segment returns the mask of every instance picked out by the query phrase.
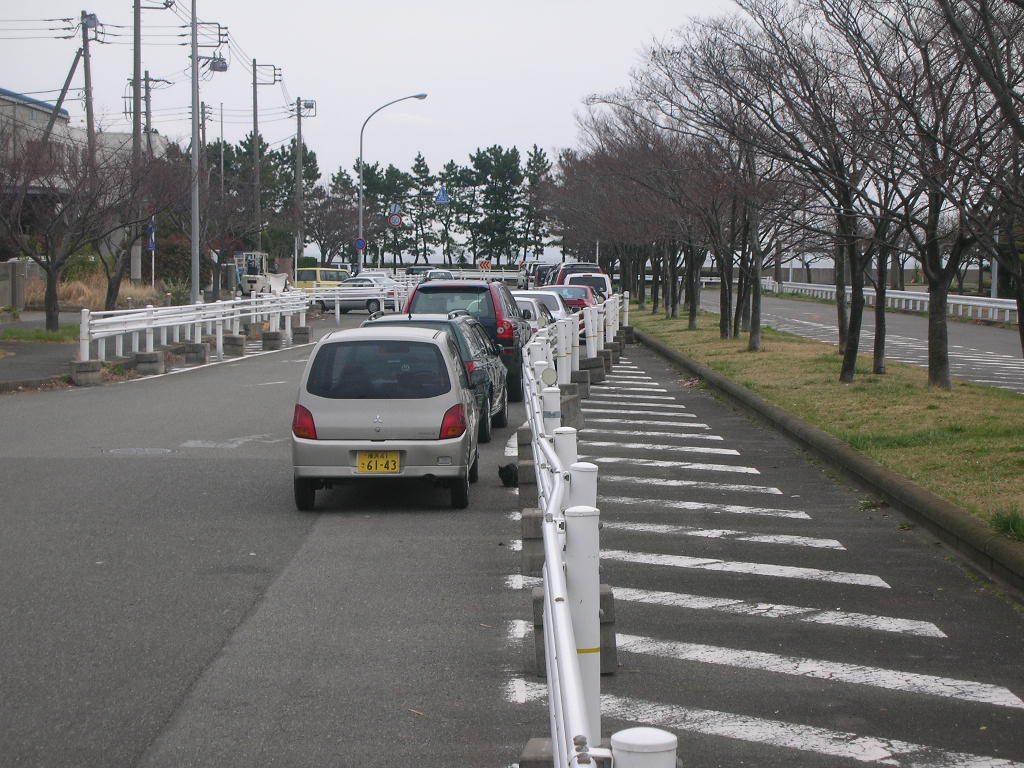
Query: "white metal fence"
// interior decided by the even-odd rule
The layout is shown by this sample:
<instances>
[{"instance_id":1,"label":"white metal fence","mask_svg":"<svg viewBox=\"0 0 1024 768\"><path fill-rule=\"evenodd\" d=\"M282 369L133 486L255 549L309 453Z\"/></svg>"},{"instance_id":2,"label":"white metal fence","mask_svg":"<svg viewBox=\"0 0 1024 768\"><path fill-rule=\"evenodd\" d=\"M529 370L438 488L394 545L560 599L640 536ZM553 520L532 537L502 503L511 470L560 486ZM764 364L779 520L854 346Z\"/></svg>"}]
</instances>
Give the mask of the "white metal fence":
<instances>
[{"instance_id":1,"label":"white metal fence","mask_svg":"<svg viewBox=\"0 0 1024 768\"><path fill-rule=\"evenodd\" d=\"M994 322L1019 323L1016 301L1011 299L995 299L986 297L951 294L947 300L947 314L956 317L990 320ZM808 296L835 302L837 288L833 285L788 282L778 283L771 279L765 279L763 283L765 291L775 293L789 293ZM886 290L885 295L886 307L897 310L927 313L929 309L929 294L925 292ZM873 307L876 303L876 290L866 285L864 292L866 305ZM851 295L851 289L847 287L847 295Z\"/></svg>"},{"instance_id":2,"label":"white metal fence","mask_svg":"<svg viewBox=\"0 0 1024 768\"><path fill-rule=\"evenodd\" d=\"M572 370L579 370L581 328L584 334L585 355L595 358L606 343L614 340L620 324L620 306L628 323L628 295L610 297L606 302L540 330L527 346L523 374L526 406L542 522L545 563L543 567L544 600L543 625L553 765L557 768L593 763L595 759L613 759L616 768L674 768L676 740L672 734L651 728L629 729L613 734L610 749L600 747L601 725L600 702L600 652L599 511L597 507L597 465L577 460L577 429L561 426L561 394L557 384L569 382Z\"/></svg>"}]
</instances>

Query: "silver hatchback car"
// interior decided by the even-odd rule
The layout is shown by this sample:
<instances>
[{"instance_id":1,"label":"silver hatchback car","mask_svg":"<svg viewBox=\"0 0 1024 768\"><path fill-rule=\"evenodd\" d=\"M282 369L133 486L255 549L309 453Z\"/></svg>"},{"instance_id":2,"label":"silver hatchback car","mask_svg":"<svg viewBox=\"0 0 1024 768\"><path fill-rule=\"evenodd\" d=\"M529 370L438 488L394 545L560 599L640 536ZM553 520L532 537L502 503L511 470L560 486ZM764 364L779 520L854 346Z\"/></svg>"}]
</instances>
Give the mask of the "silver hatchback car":
<instances>
[{"instance_id":1,"label":"silver hatchback car","mask_svg":"<svg viewBox=\"0 0 1024 768\"><path fill-rule=\"evenodd\" d=\"M468 507L469 484L478 478L478 411L456 343L442 330L387 326L371 326L332 332L319 341L306 364L295 405L292 430L292 448L295 504L302 511L314 507L316 490L343 480L378 480L382 478L423 478L438 481L450 487L452 507Z\"/></svg>"}]
</instances>

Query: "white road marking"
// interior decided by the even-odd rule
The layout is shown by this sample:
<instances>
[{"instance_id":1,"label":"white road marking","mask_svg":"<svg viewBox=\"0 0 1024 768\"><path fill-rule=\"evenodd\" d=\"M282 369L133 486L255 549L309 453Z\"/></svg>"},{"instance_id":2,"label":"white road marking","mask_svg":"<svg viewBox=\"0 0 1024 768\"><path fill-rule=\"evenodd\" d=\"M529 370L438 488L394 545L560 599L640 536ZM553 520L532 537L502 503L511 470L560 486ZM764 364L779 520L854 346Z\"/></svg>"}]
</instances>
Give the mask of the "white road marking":
<instances>
[{"instance_id":1,"label":"white road marking","mask_svg":"<svg viewBox=\"0 0 1024 768\"><path fill-rule=\"evenodd\" d=\"M706 558L615 550L601 550L600 559L637 564L753 575L769 577L794 579L879 588L890 588L886 582L876 575L772 564L722 560L714 558Z\"/></svg>"},{"instance_id":2,"label":"white road marking","mask_svg":"<svg viewBox=\"0 0 1024 768\"><path fill-rule=\"evenodd\" d=\"M597 390L602 391L606 390L610 391L633 392L667 392L667 389L659 388L657 383L648 383L636 381L638 382L629 382L633 386L621 386L617 383L611 384L591 384L591 391Z\"/></svg>"},{"instance_id":3,"label":"white road marking","mask_svg":"<svg viewBox=\"0 0 1024 768\"><path fill-rule=\"evenodd\" d=\"M587 424L608 424L621 425L630 423L657 426L670 426L679 429L700 429L709 430L710 426L706 423L686 422L652 421L644 419L625 420L621 419L587 418ZM643 430L630 430L632 431L617 432L613 434L662 435L675 435L675 433L647 432ZM607 432L599 428L593 429L588 426L587 432Z\"/></svg>"},{"instance_id":4,"label":"white road marking","mask_svg":"<svg viewBox=\"0 0 1024 768\"><path fill-rule=\"evenodd\" d=\"M532 631L531 623L524 620L512 620L508 622L508 635L511 640L521 640L528 636Z\"/></svg>"},{"instance_id":5,"label":"white road marking","mask_svg":"<svg viewBox=\"0 0 1024 768\"><path fill-rule=\"evenodd\" d=\"M717 483L704 481L684 480L673 480L658 478L625 476L617 475L607 475L601 474L600 483L628 483L642 485L651 485L671 487L684 487L700 489L757 493L776 495L782 495L782 490L776 487L750 485Z\"/></svg>"},{"instance_id":6,"label":"white road marking","mask_svg":"<svg viewBox=\"0 0 1024 768\"><path fill-rule=\"evenodd\" d=\"M618 634L616 640L619 651L704 663L853 684L1012 708L1024 709L1024 702L1005 687L989 684L868 666L698 644L659 640L640 636Z\"/></svg>"},{"instance_id":7,"label":"white road marking","mask_svg":"<svg viewBox=\"0 0 1024 768\"><path fill-rule=\"evenodd\" d=\"M798 750L863 763L874 763L897 768L1024 768L1024 763L967 753L945 751L931 746L793 723L713 710L668 705L604 693L601 697L602 716L664 729L720 737L782 749ZM513 703L543 702L548 697L546 685L521 679L509 681L505 691Z\"/></svg>"},{"instance_id":8,"label":"white road marking","mask_svg":"<svg viewBox=\"0 0 1024 768\"><path fill-rule=\"evenodd\" d=\"M190 440L183 443L178 447L187 449L198 448L221 449L236 449L249 442L272 443L284 442L288 438L274 438L270 435L266 434L232 438L220 442L197 440Z\"/></svg>"},{"instance_id":9,"label":"white road marking","mask_svg":"<svg viewBox=\"0 0 1024 768\"><path fill-rule=\"evenodd\" d=\"M672 499L652 499L648 498L607 496L603 494L599 496L599 501L606 504L613 504L636 505L646 507L649 512L657 512L659 507L719 513L742 514L793 519L811 519L810 515L803 511L740 505L703 502L683 501ZM598 478L600 482L609 478Z\"/></svg>"},{"instance_id":10,"label":"white road marking","mask_svg":"<svg viewBox=\"0 0 1024 768\"><path fill-rule=\"evenodd\" d=\"M661 413L666 416L673 415L683 415L681 414L675 414L665 413L666 410L677 410L688 411L687 405L666 403L664 404L638 404L625 404L632 408L645 408L647 412ZM624 404L618 400L610 400L588 399L583 401L581 408L584 410L599 410L592 407L596 405L601 406L617 406L621 408ZM634 411L624 411L613 411L611 412L634 413Z\"/></svg>"},{"instance_id":11,"label":"white road marking","mask_svg":"<svg viewBox=\"0 0 1024 768\"><path fill-rule=\"evenodd\" d=\"M259 383L252 386L266 386L286 384L290 382L284 381L274 381L268 382Z\"/></svg>"},{"instance_id":12,"label":"white road marking","mask_svg":"<svg viewBox=\"0 0 1024 768\"><path fill-rule=\"evenodd\" d=\"M644 400L673 401L676 399L674 395L656 395L634 394L616 394L615 397L617 402L628 405L630 400ZM607 395L612 393L607 391L594 392L596 385L591 385L591 390L594 394ZM604 390L619 390L634 391L627 388L613 387L604 387ZM659 390L649 390L653 392Z\"/></svg>"},{"instance_id":13,"label":"white road marking","mask_svg":"<svg viewBox=\"0 0 1024 768\"><path fill-rule=\"evenodd\" d=\"M905 634L923 637L946 638L945 634L931 622L835 610L825 610L809 607L746 601L737 599L660 591L652 591L613 586L614 599L650 605L702 610L709 610L768 619L795 619L804 622L857 629Z\"/></svg>"},{"instance_id":14,"label":"white road marking","mask_svg":"<svg viewBox=\"0 0 1024 768\"><path fill-rule=\"evenodd\" d=\"M517 431L514 430L506 442L504 449L504 455L507 457L518 457L518 438Z\"/></svg>"},{"instance_id":15,"label":"white road marking","mask_svg":"<svg viewBox=\"0 0 1024 768\"><path fill-rule=\"evenodd\" d=\"M838 540L779 534L772 535L758 534L733 529L701 528L677 525L603 521L603 529L647 534L651 533L733 540L756 543L778 544L782 545L845 551L845 547Z\"/></svg>"},{"instance_id":16,"label":"white road marking","mask_svg":"<svg viewBox=\"0 0 1024 768\"><path fill-rule=\"evenodd\" d=\"M609 441L602 441L580 440L579 444L594 448L618 448L630 450L655 450L669 453L674 452L737 456L741 454L736 449L720 448L704 446L693 446L658 444L613 442ZM700 435L695 437L699 438L714 437Z\"/></svg>"},{"instance_id":17,"label":"white road marking","mask_svg":"<svg viewBox=\"0 0 1024 768\"><path fill-rule=\"evenodd\" d=\"M584 414L594 413L649 416L672 417L688 419L696 418L696 414L686 413L666 412L662 410L632 410L617 408L612 409L606 408L582 406L581 409ZM587 401L597 405L620 405L614 402L604 403L601 401ZM639 405L633 407L636 409Z\"/></svg>"},{"instance_id":18,"label":"white road marking","mask_svg":"<svg viewBox=\"0 0 1024 768\"><path fill-rule=\"evenodd\" d=\"M595 463L617 463L656 468L688 469L698 471L729 472L745 474L760 474L759 470L753 467L685 462L652 460L626 457L589 457L579 456L580 460L586 460Z\"/></svg>"},{"instance_id":19,"label":"white road marking","mask_svg":"<svg viewBox=\"0 0 1024 768\"><path fill-rule=\"evenodd\" d=\"M625 373L619 373L606 376L605 381L611 382L632 383L636 382L637 383L647 381L655 381L652 377L643 374Z\"/></svg>"}]
</instances>

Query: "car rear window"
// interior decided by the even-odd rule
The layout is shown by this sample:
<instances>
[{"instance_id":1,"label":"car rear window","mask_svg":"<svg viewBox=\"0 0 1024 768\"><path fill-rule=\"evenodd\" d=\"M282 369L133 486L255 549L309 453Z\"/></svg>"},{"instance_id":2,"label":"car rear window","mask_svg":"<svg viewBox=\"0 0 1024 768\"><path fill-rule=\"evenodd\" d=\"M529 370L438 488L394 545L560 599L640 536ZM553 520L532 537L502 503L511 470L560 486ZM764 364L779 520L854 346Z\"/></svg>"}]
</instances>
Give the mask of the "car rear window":
<instances>
[{"instance_id":1,"label":"car rear window","mask_svg":"<svg viewBox=\"0 0 1024 768\"><path fill-rule=\"evenodd\" d=\"M587 296L587 292L585 288L578 288L559 286L555 288L563 298L576 300L577 299L585 299Z\"/></svg>"},{"instance_id":2,"label":"car rear window","mask_svg":"<svg viewBox=\"0 0 1024 768\"><path fill-rule=\"evenodd\" d=\"M316 270L312 269L298 269L296 272L296 281L316 281Z\"/></svg>"},{"instance_id":3,"label":"car rear window","mask_svg":"<svg viewBox=\"0 0 1024 768\"><path fill-rule=\"evenodd\" d=\"M364 340L327 344L320 348L311 368L306 388L310 394L331 399L414 399L435 397L449 392L451 388L447 366L439 348L431 343L393 340L379 341Z\"/></svg>"},{"instance_id":4,"label":"car rear window","mask_svg":"<svg viewBox=\"0 0 1024 768\"><path fill-rule=\"evenodd\" d=\"M455 340L459 349L461 358L464 361L472 359L464 334L458 327L456 323L440 320L436 321L422 320L384 320L373 320L369 325L376 327L380 325L403 327L411 327L428 328L447 331Z\"/></svg>"},{"instance_id":5,"label":"car rear window","mask_svg":"<svg viewBox=\"0 0 1024 768\"><path fill-rule=\"evenodd\" d=\"M607 293L607 284L603 278L586 276L573 276L568 279L573 284L589 285L596 292L603 294Z\"/></svg>"},{"instance_id":6,"label":"car rear window","mask_svg":"<svg viewBox=\"0 0 1024 768\"><path fill-rule=\"evenodd\" d=\"M495 319L495 310L489 291L485 289L479 290L467 290L457 289L433 290L422 288L416 291L409 311L420 313L436 313L445 314L458 309L465 309L474 317Z\"/></svg>"}]
</instances>

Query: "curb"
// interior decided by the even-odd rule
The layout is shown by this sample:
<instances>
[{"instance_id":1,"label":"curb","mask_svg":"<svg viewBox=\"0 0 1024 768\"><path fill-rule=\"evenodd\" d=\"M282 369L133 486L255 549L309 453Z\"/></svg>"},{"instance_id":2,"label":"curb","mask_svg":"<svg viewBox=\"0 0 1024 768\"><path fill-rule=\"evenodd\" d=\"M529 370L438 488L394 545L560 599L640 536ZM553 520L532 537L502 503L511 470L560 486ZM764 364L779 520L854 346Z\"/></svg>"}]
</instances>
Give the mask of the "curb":
<instances>
[{"instance_id":1,"label":"curb","mask_svg":"<svg viewBox=\"0 0 1024 768\"><path fill-rule=\"evenodd\" d=\"M637 340L658 354L705 381L732 403L757 416L834 467L924 524L927 528L986 574L1024 592L1024 546L997 533L968 512L865 456L829 434L714 371L690 359L639 330L635 330Z\"/></svg>"},{"instance_id":2,"label":"curb","mask_svg":"<svg viewBox=\"0 0 1024 768\"><path fill-rule=\"evenodd\" d=\"M0 392L4 392L17 391L23 389L34 389L56 383L66 383L65 378L68 374L58 374L51 376L42 378L18 380L0 381Z\"/></svg>"}]
</instances>

